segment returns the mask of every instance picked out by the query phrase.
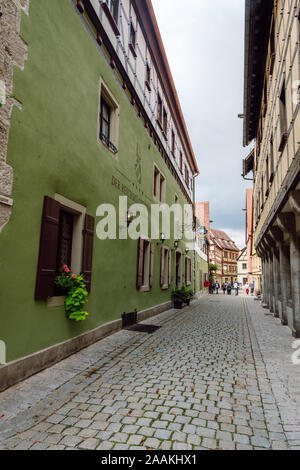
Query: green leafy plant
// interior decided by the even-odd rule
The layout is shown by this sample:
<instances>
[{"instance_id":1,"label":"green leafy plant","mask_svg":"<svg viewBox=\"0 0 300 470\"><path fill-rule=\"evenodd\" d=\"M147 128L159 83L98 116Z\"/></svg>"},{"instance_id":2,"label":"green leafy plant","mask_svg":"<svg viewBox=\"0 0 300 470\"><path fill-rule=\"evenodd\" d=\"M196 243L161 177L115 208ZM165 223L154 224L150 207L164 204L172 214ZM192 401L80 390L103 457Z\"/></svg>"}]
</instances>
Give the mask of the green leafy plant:
<instances>
[{"instance_id":1,"label":"green leafy plant","mask_svg":"<svg viewBox=\"0 0 300 470\"><path fill-rule=\"evenodd\" d=\"M188 303L194 296L193 290L191 289L187 289L184 285L181 289L175 288L172 294L174 300L185 303Z\"/></svg>"},{"instance_id":2,"label":"green leafy plant","mask_svg":"<svg viewBox=\"0 0 300 470\"><path fill-rule=\"evenodd\" d=\"M74 320L77 322L85 320L88 315L88 313L82 309L87 301L88 303L88 293L84 279L83 275L78 276L72 273L68 267L64 266L61 271L61 274L56 278L55 283L56 285L67 292L65 303L66 312L70 320Z\"/></svg>"},{"instance_id":3,"label":"green leafy plant","mask_svg":"<svg viewBox=\"0 0 300 470\"><path fill-rule=\"evenodd\" d=\"M219 269L217 265L215 264L210 264L209 268L210 274L209 279L211 284L215 282L215 279L216 273L218 270Z\"/></svg>"}]
</instances>

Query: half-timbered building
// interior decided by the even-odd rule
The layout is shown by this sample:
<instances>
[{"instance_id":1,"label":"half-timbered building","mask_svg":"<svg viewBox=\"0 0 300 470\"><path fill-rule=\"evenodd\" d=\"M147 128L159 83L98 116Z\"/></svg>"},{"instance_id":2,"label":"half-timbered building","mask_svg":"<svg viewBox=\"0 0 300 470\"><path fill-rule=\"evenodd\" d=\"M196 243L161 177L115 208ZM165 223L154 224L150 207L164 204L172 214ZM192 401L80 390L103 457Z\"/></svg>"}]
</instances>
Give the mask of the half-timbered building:
<instances>
[{"instance_id":1,"label":"half-timbered building","mask_svg":"<svg viewBox=\"0 0 300 470\"><path fill-rule=\"evenodd\" d=\"M244 118L244 147L255 141L255 145L244 162L244 177L252 171L254 176L253 209L254 250L262 259L264 305L277 317L292 330L294 336L300 337L300 112L299 86L300 82L300 9L299 0L246 0L245 83Z\"/></svg>"}]
</instances>

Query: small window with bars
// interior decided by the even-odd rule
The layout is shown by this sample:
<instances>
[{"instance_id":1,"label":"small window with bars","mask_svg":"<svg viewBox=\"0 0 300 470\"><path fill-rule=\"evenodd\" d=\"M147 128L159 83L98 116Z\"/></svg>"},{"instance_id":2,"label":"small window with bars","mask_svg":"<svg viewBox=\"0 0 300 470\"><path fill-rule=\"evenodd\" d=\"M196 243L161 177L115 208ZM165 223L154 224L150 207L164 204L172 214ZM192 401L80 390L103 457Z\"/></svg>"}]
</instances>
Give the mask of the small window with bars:
<instances>
[{"instance_id":1,"label":"small window with bars","mask_svg":"<svg viewBox=\"0 0 300 470\"><path fill-rule=\"evenodd\" d=\"M119 104L115 100L111 93L106 87L102 81L100 83L100 96L99 119L99 141L103 143L115 156L118 152L119 121Z\"/></svg>"},{"instance_id":2,"label":"small window with bars","mask_svg":"<svg viewBox=\"0 0 300 470\"><path fill-rule=\"evenodd\" d=\"M109 147L111 128L111 109L106 100L102 97L101 99L101 103L100 124L100 139Z\"/></svg>"}]
</instances>

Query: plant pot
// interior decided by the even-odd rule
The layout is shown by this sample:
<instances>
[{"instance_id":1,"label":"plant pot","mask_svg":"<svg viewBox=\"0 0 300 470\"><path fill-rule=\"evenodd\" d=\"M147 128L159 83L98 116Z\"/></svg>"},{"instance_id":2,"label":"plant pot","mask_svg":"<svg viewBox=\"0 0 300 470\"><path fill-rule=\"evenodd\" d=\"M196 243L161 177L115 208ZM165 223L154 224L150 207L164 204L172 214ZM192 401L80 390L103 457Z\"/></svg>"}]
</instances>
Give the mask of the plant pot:
<instances>
[{"instance_id":1,"label":"plant pot","mask_svg":"<svg viewBox=\"0 0 300 470\"><path fill-rule=\"evenodd\" d=\"M183 307L183 302L180 300L178 300L174 299L174 308L177 309L182 309Z\"/></svg>"},{"instance_id":2,"label":"plant pot","mask_svg":"<svg viewBox=\"0 0 300 470\"><path fill-rule=\"evenodd\" d=\"M186 301L186 305L189 306L190 306L190 302L191 300L190 299Z\"/></svg>"}]
</instances>

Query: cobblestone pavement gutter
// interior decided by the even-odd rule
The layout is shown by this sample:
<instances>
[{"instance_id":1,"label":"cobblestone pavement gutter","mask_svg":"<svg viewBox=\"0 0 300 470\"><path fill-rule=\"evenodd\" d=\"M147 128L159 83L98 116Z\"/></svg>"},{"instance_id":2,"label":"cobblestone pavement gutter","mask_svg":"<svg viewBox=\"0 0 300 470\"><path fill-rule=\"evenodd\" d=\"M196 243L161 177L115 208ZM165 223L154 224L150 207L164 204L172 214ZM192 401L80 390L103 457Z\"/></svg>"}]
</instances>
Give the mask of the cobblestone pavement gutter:
<instances>
[{"instance_id":1,"label":"cobblestone pavement gutter","mask_svg":"<svg viewBox=\"0 0 300 470\"><path fill-rule=\"evenodd\" d=\"M176 450L195 449L300 449L299 411L300 367L293 365L291 359L293 339L289 331L270 316L252 299L213 295L204 297L182 311L169 310L143 323L162 326L153 334L122 331L95 344L51 368L0 394L0 439L0 449L66 450L71 449L172 449Z\"/></svg>"}]
</instances>

